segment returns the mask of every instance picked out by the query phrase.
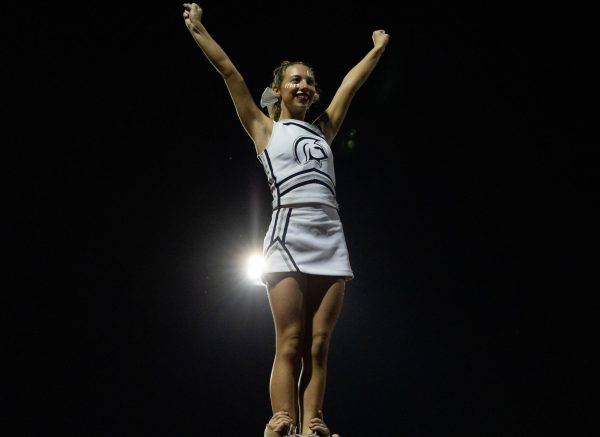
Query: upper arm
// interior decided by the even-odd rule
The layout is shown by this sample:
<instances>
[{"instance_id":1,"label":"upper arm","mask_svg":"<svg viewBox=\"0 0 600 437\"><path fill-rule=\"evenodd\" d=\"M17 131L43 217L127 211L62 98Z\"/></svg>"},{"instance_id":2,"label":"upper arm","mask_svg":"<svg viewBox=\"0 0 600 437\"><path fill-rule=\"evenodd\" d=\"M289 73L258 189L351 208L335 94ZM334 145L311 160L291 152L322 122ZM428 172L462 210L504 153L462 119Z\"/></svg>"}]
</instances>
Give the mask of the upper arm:
<instances>
[{"instance_id":1,"label":"upper arm","mask_svg":"<svg viewBox=\"0 0 600 437\"><path fill-rule=\"evenodd\" d=\"M273 121L267 116L260 109L256 104L241 74L235 68L230 73L223 76L236 110L236 112L245 130L254 142L258 154L266 147L272 131Z\"/></svg>"},{"instance_id":2,"label":"upper arm","mask_svg":"<svg viewBox=\"0 0 600 437\"><path fill-rule=\"evenodd\" d=\"M331 102L327 108L315 121L324 133L329 144L332 144L333 140L341 127L345 118L351 102L358 88L342 83L336 92Z\"/></svg>"}]
</instances>

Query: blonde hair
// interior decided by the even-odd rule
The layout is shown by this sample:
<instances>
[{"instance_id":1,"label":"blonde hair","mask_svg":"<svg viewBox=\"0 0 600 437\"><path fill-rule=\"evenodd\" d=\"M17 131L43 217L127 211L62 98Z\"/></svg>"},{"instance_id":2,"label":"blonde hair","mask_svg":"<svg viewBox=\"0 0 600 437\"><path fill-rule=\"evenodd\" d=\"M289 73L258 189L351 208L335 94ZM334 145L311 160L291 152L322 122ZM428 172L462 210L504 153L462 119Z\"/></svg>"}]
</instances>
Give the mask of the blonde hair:
<instances>
[{"instance_id":1,"label":"blonde hair","mask_svg":"<svg viewBox=\"0 0 600 437\"><path fill-rule=\"evenodd\" d=\"M273 70L273 78L271 84L271 88L276 87L280 87L286 72L287 68L293 65L302 65L307 67L314 74L314 70L311 66L306 63L302 61L292 61L284 60L280 65ZM275 121L279 120L281 113L281 100L277 100L269 109L269 116ZM312 103L316 103L320 97L320 89L315 81L315 87L317 90Z\"/></svg>"}]
</instances>

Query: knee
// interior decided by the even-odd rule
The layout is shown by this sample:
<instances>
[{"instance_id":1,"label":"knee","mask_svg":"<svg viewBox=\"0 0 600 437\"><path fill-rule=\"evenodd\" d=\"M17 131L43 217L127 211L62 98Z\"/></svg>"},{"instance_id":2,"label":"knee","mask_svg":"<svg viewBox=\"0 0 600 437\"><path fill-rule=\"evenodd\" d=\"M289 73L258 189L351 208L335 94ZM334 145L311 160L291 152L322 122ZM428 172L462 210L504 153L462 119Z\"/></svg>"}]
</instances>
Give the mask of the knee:
<instances>
[{"instance_id":1,"label":"knee","mask_svg":"<svg viewBox=\"0 0 600 437\"><path fill-rule=\"evenodd\" d=\"M300 360L302 353L302 336L299 334L290 334L282 336L278 341L277 344L277 356L288 361L294 362Z\"/></svg>"},{"instance_id":2,"label":"knee","mask_svg":"<svg viewBox=\"0 0 600 437\"><path fill-rule=\"evenodd\" d=\"M311 355L313 362L324 363L327 359L330 341L330 333L324 332L313 334L312 340L311 351Z\"/></svg>"}]
</instances>

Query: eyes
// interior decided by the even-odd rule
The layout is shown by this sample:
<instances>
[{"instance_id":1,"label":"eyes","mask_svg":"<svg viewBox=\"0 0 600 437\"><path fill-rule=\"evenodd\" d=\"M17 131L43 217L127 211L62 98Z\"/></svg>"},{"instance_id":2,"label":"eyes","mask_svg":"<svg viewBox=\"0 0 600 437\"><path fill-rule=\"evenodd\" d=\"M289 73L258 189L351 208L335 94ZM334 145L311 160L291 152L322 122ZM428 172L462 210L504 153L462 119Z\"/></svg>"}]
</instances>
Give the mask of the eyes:
<instances>
[{"instance_id":1,"label":"eyes","mask_svg":"<svg viewBox=\"0 0 600 437\"><path fill-rule=\"evenodd\" d=\"M303 79L305 80L307 85L310 86L315 86L315 82L314 78L310 77L303 78L302 76L295 75L290 78L290 83L295 84L299 84Z\"/></svg>"}]
</instances>

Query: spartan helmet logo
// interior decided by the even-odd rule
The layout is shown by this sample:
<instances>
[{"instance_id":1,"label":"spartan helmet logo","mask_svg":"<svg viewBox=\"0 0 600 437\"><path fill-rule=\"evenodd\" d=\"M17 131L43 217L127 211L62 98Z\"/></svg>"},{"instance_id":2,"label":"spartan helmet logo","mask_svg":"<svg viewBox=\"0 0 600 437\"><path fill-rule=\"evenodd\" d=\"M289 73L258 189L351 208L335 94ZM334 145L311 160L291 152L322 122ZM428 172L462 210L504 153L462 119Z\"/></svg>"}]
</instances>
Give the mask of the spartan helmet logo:
<instances>
[{"instance_id":1,"label":"spartan helmet logo","mask_svg":"<svg viewBox=\"0 0 600 437\"><path fill-rule=\"evenodd\" d=\"M305 165L311 161L315 161L320 168L322 166L321 161L327 159L328 157L322 144L320 138L308 136L301 136L294 141L294 157L296 162L301 165Z\"/></svg>"}]
</instances>

